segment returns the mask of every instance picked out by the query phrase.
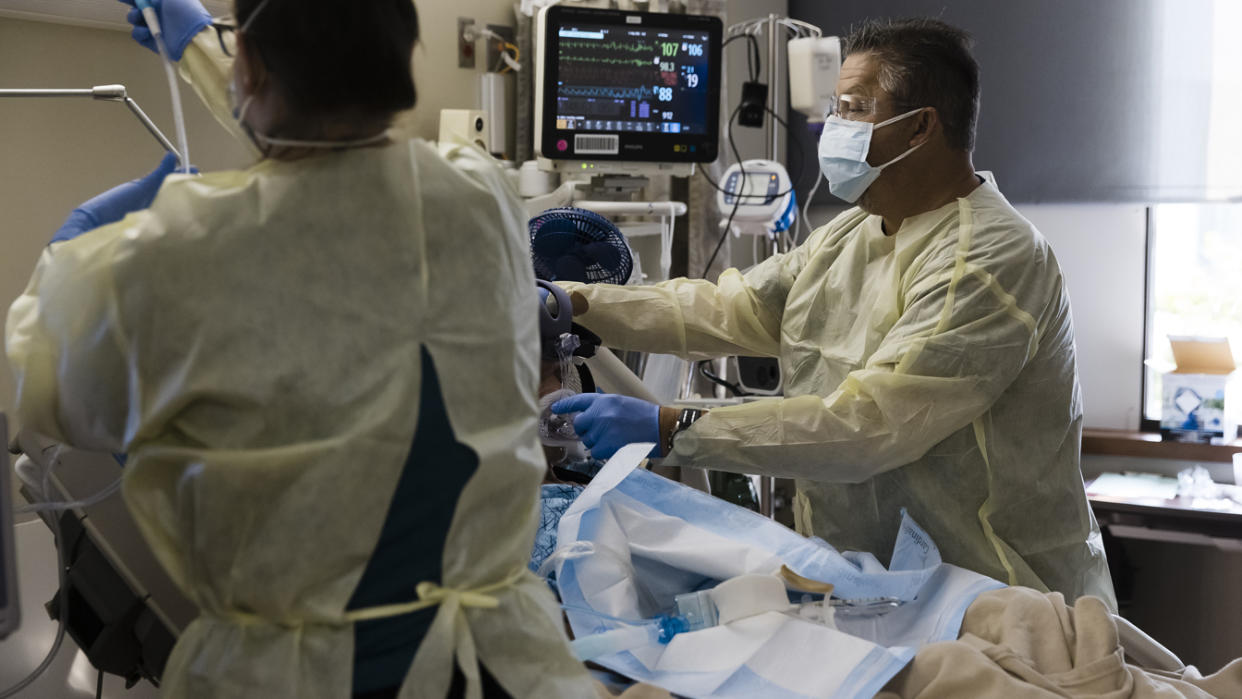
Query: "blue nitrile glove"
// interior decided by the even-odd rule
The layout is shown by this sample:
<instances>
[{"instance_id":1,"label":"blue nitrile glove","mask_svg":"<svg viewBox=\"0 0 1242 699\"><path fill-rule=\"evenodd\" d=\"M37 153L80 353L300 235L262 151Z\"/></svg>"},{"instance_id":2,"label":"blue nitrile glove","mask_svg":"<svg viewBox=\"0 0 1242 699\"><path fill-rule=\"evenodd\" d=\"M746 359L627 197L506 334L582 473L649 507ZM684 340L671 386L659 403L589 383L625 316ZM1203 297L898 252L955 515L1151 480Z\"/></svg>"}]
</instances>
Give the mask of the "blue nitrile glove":
<instances>
[{"instance_id":1,"label":"blue nitrile glove","mask_svg":"<svg viewBox=\"0 0 1242 699\"><path fill-rule=\"evenodd\" d=\"M608 459L621 448L634 442L654 442L657 446L649 453L649 457L658 457L662 454L659 445L659 406L640 399L616 394L592 393L583 393L560 400L551 405L552 412L560 414L579 412L574 419L574 428L595 459Z\"/></svg>"},{"instance_id":2,"label":"blue nitrile glove","mask_svg":"<svg viewBox=\"0 0 1242 699\"><path fill-rule=\"evenodd\" d=\"M212 18L199 0L149 0L150 5L155 11L162 29L165 44L173 61L179 61L186 47L199 32L212 23ZM134 28L130 34L139 44L158 54L158 49L154 38L141 11L136 5L136 0L119 0L132 7L126 18Z\"/></svg>"},{"instance_id":3,"label":"blue nitrile glove","mask_svg":"<svg viewBox=\"0 0 1242 699\"><path fill-rule=\"evenodd\" d=\"M120 220L130 212L149 208L166 176L177 169L178 161L177 156L167 152L156 169L144 177L117 186L89 200L73 210L66 221L49 241L53 243L72 239L85 232Z\"/></svg>"}]
</instances>

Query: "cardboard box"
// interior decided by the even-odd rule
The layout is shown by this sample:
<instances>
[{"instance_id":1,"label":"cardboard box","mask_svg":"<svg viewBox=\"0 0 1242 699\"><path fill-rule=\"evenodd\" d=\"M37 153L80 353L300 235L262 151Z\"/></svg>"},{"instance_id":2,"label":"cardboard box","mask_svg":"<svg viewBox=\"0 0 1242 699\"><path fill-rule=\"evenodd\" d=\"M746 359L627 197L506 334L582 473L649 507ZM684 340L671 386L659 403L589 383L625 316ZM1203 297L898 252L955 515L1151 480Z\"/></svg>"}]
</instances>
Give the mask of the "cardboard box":
<instances>
[{"instance_id":1,"label":"cardboard box","mask_svg":"<svg viewBox=\"0 0 1242 699\"><path fill-rule=\"evenodd\" d=\"M1186 438L1203 439L1228 435L1228 439L1234 439L1238 423L1232 418L1237 406L1227 404L1227 397L1231 392L1231 379L1236 368L1228 338L1206 338L1169 336L1176 367L1165 367L1162 376L1162 399L1161 430Z\"/></svg>"}]
</instances>

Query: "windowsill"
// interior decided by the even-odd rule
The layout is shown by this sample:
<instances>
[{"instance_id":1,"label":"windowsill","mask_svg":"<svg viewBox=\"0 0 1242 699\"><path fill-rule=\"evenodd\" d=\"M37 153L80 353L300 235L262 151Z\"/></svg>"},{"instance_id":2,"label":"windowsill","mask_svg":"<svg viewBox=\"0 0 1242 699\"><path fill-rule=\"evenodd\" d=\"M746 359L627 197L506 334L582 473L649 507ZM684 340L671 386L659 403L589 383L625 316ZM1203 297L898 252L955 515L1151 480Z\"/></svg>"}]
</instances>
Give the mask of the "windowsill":
<instances>
[{"instance_id":1,"label":"windowsill","mask_svg":"<svg viewBox=\"0 0 1242 699\"><path fill-rule=\"evenodd\" d=\"M1187 443L1171 441L1162 441L1159 433L1152 433L1109 429L1085 428L1082 437L1082 454L1091 454L1208 462L1231 463L1233 453L1242 452L1242 441L1235 441L1227 444Z\"/></svg>"}]
</instances>

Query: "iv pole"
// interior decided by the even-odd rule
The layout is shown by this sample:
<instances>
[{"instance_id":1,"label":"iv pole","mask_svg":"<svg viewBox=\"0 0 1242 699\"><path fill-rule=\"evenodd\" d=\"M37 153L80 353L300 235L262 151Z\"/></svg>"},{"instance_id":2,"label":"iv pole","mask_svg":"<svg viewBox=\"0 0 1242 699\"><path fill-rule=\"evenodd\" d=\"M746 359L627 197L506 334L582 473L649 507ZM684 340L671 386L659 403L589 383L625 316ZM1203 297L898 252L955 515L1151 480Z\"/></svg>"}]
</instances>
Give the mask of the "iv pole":
<instances>
[{"instance_id":1,"label":"iv pole","mask_svg":"<svg viewBox=\"0 0 1242 699\"><path fill-rule=\"evenodd\" d=\"M103 85L85 89L0 89L0 98L89 98L102 101L123 102L164 149L180 158L180 154L169 139L164 135L133 99L128 96L124 85Z\"/></svg>"},{"instance_id":2,"label":"iv pole","mask_svg":"<svg viewBox=\"0 0 1242 699\"><path fill-rule=\"evenodd\" d=\"M765 18L759 18L740 22L728 28L728 35L767 33L767 58L768 110L765 114L765 159L776 161L780 143L777 116L781 113L780 65L782 38L806 36L821 36L821 30L813 25L771 13ZM770 518L775 518L775 478L762 475L759 479L759 498L760 514ZM779 235L773 241L774 252L789 252L790 241Z\"/></svg>"}]
</instances>

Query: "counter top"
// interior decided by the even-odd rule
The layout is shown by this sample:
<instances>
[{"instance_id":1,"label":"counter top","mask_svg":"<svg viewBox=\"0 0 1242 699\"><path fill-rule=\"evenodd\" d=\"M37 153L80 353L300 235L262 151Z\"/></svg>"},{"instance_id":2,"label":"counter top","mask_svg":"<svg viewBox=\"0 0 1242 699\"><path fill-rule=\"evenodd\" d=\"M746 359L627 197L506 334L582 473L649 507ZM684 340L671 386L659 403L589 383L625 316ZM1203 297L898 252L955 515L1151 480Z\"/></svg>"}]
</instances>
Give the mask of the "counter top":
<instances>
[{"instance_id":1,"label":"counter top","mask_svg":"<svg viewBox=\"0 0 1242 699\"><path fill-rule=\"evenodd\" d=\"M1088 428L1083 430L1082 443L1082 454L1110 455L1205 462L1231 462L1233 453L1242 452L1242 441L1216 444L1162 441L1159 433L1155 433L1108 429Z\"/></svg>"},{"instance_id":2,"label":"counter top","mask_svg":"<svg viewBox=\"0 0 1242 699\"><path fill-rule=\"evenodd\" d=\"M1218 498L1166 497L1160 490L1176 492L1176 479L1142 474L1119 477L1115 474L1104 474L1086 484L1088 498L1101 526L1106 527L1115 535L1123 537L1206 545L1233 551L1242 550L1242 486L1217 484ZM1118 485L1124 477L1134 478L1136 487L1128 491Z\"/></svg>"}]
</instances>

